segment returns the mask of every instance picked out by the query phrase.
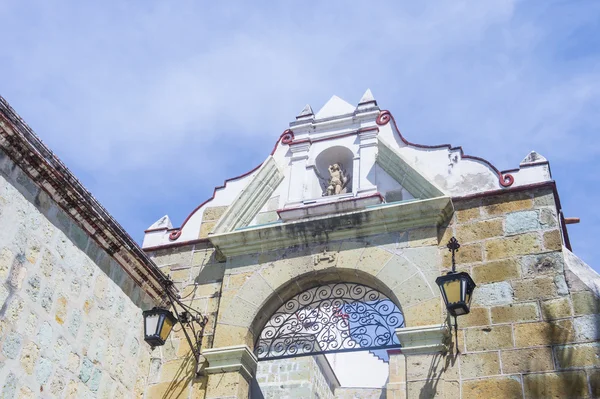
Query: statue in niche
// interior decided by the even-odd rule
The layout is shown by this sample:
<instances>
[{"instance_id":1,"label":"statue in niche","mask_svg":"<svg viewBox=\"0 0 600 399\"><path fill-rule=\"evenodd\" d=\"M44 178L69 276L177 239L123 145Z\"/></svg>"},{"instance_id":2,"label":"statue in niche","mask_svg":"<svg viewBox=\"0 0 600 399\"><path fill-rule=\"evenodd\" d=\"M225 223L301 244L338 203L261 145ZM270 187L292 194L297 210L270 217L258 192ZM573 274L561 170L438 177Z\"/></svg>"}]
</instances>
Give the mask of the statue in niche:
<instances>
[{"instance_id":1,"label":"statue in niche","mask_svg":"<svg viewBox=\"0 0 600 399\"><path fill-rule=\"evenodd\" d=\"M328 170L330 175L324 195L328 196L341 194L346 192L346 187L348 183L349 179L345 171L340 163L336 163L328 166Z\"/></svg>"}]
</instances>

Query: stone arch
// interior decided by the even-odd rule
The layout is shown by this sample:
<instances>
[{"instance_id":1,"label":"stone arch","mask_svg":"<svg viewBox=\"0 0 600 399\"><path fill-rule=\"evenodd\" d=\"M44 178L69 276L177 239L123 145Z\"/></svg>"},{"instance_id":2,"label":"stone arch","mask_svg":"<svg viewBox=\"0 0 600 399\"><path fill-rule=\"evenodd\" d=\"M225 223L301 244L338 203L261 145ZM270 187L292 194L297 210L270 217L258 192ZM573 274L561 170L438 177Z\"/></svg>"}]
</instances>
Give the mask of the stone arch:
<instances>
[{"instance_id":1,"label":"stone arch","mask_svg":"<svg viewBox=\"0 0 600 399\"><path fill-rule=\"evenodd\" d=\"M257 314L250 327L251 334L254 338L254 346L259 338L261 332L268 320L284 302L304 292L313 288L332 283L350 283L361 284L379 292L388 298L402 313L402 307L394 293L384 282L369 274L361 270L341 268L335 268L335 271L331 270L324 270L315 272L307 273L283 285L265 300L261 312Z\"/></svg>"},{"instance_id":2,"label":"stone arch","mask_svg":"<svg viewBox=\"0 0 600 399\"><path fill-rule=\"evenodd\" d=\"M361 283L379 291L390 299L403 312L406 327L438 324L444 321L439 292L434 280L441 274L441 259L436 246L422 247L411 247L402 243L408 232L389 234L305 247L295 247L235 258L228 267L236 281L244 281L239 286L226 290L222 297L214 339L214 347L242 344L253 350L258 335L269 317L288 299L301 292L319 285L335 282Z\"/></svg>"}]
</instances>

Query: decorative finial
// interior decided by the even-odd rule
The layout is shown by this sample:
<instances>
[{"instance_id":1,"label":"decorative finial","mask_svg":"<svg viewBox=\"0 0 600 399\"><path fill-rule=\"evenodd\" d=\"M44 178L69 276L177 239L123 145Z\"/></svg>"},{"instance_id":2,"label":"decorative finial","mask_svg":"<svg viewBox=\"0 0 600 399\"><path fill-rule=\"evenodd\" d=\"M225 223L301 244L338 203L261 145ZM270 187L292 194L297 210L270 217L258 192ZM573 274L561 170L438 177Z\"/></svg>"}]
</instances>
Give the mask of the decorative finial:
<instances>
[{"instance_id":1,"label":"decorative finial","mask_svg":"<svg viewBox=\"0 0 600 399\"><path fill-rule=\"evenodd\" d=\"M458 241L455 237L452 237L449 241L447 245L447 247L452 253L452 273L456 272L455 271L455 253L459 250L460 246L459 242Z\"/></svg>"}]
</instances>

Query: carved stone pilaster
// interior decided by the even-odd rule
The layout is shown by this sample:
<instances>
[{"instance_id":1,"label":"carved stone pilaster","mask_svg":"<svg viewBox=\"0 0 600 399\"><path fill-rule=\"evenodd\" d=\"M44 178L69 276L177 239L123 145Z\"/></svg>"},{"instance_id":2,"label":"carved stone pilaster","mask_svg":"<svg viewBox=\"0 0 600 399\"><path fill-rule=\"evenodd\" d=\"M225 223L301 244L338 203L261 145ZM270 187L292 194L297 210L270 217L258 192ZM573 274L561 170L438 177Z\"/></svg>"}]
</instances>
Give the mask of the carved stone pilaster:
<instances>
[{"instance_id":1,"label":"carved stone pilaster","mask_svg":"<svg viewBox=\"0 0 600 399\"><path fill-rule=\"evenodd\" d=\"M252 379L256 371L257 361L256 357L246 345L239 345L219 348L205 349L202 354L208 362L208 366L204 370L206 374L211 374L227 372L238 372L248 380Z\"/></svg>"}]
</instances>

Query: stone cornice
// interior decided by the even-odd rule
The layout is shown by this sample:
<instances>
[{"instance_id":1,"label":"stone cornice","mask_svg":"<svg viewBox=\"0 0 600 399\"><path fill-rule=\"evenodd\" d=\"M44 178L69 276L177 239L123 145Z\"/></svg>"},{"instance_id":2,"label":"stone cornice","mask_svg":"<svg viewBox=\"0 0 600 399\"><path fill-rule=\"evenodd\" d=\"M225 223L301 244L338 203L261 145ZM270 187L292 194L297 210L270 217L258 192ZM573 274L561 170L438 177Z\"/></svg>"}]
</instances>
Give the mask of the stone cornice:
<instances>
[{"instance_id":1,"label":"stone cornice","mask_svg":"<svg viewBox=\"0 0 600 399\"><path fill-rule=\"evenodd\" d=\"M402 328L396 329L396 334L402 347L401 352L405 355L432 354L440 352L445 352L448 350L447 343L450 333L448 326L444 324L434 325Z\"/></svg>"},{"instance_id":2,"label":"stone cornice","mask_svg":"<svg viewBox=\"0 0 600 399\"><path fill-rule=\"evenodd\" d=\"M4 99L0 96L0 147L17 166L26 174L91 237L97 242L99 246L115 259L134 281L153 298L158 301L163 299L164 291L162 284L166 277L139 246L57 157L45 145Z\"/></svg>"},{"instance_id":3,"label":"stone cornice","mask_svg":"<svg viewBox=\"0 0 600 399\"><path fill-rule=\"evenodd\" d=\"M251 380L256 372L257 358L246 345L240 345L218 348L205 349L202 354L208 362L208 366L203 370L208 374L213 374L227 372L240 372L246 379Z\"/></svg>"},{"instance_id":4,"label":"stone cornice","mask_svg":"<svg viewBox=\"0 0 600 399\"><path fill-rule=\"evenodd\" d=\"M452 203L450 197L440 197L425 200L411 201L377 205L364 210L300 221L259 226L222 234L209 235L209 240L226 256L234 256L306 244L348 239L365 236L404 230L412 228L439 225L448 220L453 211Z\"/></svg>"},{"instance_id":5,"label":"stone cornice","mask_svg":"<svg viewBox=\"0 0 600 399\"><path fill-rule=\"evenodd\" d=\"M260 210L283 179L284 176L273 157L269 156L252 179L228 208L224 215L220 219L214 230L217 233L225 233L241 227L247 226Z\"/></svg>"}]
</instances>

